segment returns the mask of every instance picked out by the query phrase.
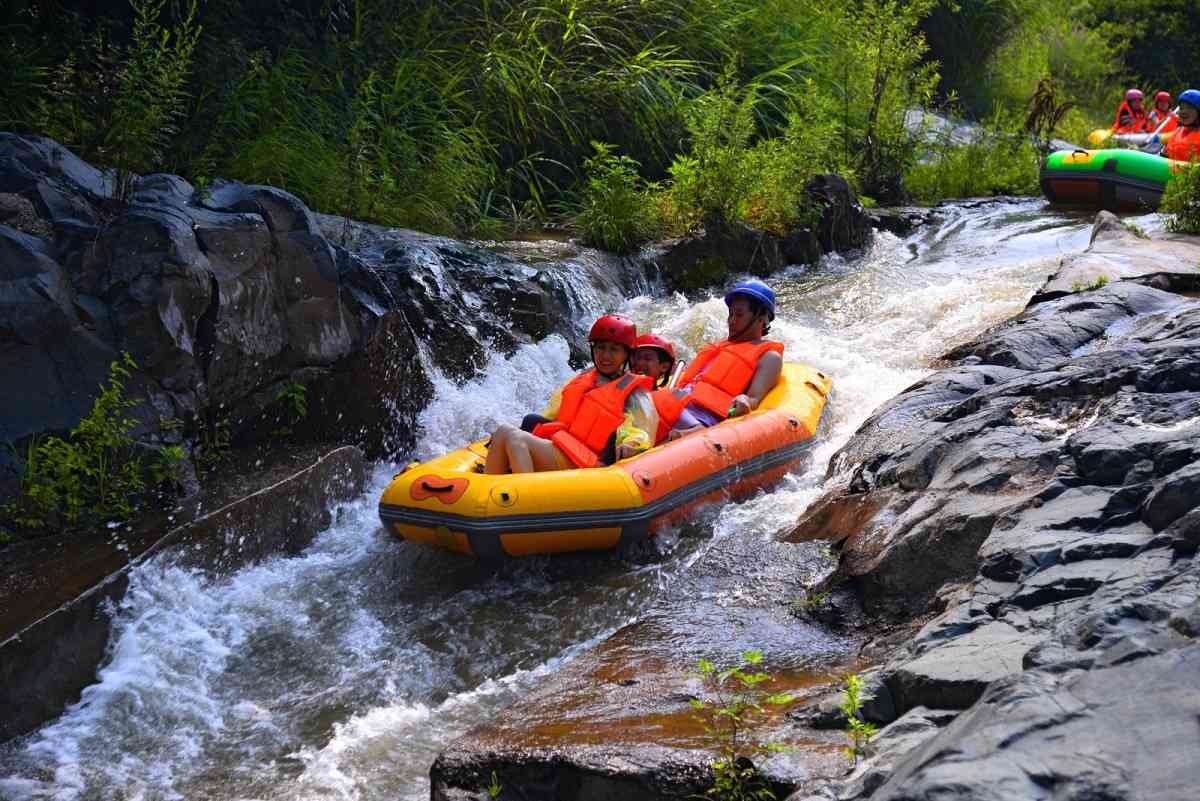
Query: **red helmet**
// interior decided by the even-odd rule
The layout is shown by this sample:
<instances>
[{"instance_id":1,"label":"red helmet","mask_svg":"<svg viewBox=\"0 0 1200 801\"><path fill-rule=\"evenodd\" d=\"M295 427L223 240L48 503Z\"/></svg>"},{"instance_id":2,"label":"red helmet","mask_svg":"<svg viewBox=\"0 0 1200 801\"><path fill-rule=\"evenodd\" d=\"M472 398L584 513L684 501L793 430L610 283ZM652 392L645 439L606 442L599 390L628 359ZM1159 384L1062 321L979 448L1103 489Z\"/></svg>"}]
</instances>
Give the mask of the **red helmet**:
<instances>
[{"instance_id":1,"label":"red helmet","mask_svg":"<svg viewBox=\"0 0 1200 801\"><path fill-rule=\"evenodd\" d=\"M1164 90L1156 93L1155 98L1156 103L1159 101L1165 100L1169 103L1171 99L1171 94Z\"/></svg>"},{"instance_id":2,"label":"red helmet","mask_svg":"<svg viewBox=\"0 0 1200 801\"><path fill-rule=\"evenodd\" d=\"M636 340L636 348L648 347L657 349L665 353L673 362L676 358L673 346L670 342L662 337L651 333L638 336Z\"/></svg>"},{"instance_id":3,"label":"red helmet","mask_svg":"<svg viewBox=\"0 0 1200 801\"><path fill-rule=\"evenodd\" d=\"M610 314L598 318L591 328L588 339L589 342L606 341L612 342L622 345L631 351L635 348L637 337L636 326L634 322L620 315Z\"/></svg>"},{"instance_id":4,"label":"red helmet","mask_svg":"<svg viewBox=\"0 0 1200 801\"><path fill-rule=\"evenodd\" d=\"M1137 100L1141 100L1144 96L1143 92L1137 89L1130 89L1126 92L1125 99L1128 101Z\"/></svg>"}]
</instances>

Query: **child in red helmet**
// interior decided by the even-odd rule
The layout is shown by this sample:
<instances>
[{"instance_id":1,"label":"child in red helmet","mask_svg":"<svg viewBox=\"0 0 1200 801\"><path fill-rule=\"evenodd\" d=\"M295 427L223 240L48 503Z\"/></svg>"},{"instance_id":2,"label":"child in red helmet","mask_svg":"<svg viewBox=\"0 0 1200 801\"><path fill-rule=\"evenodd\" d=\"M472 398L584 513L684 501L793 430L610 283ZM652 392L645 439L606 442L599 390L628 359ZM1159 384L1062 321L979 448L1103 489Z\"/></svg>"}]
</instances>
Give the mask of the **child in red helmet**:
<instances>
[{"instance_id":1,"label":"child in red helmet","mask_svg":"<svg viewBox=\"0 0 1200 801\"><path fill-rule=\"evenodd\" d=\"M553 395L540 420L529 432L504 423L493 433L484 468L486 474L537 472L602 466L645 450L653 444L652 435L658 428L657 414L648 391L654 385L651 378L629 372L629 364L637 339L635 323L619 315L605 315L596 320L588 334L594 367L576 376Z\"/></svg>"},{"instance_id":2,"label":"child in red helmet","mask_svg":"<svg viewBox=\"0 0 1200 801\"><path fill-rule=\"evenodd\" d=\"M1171 108L1171 94L1166 91L1160 91L1155 94L1155 101L1147 116L1147 127L1149 131L1161 134L1170 133L1178 127L1178 118Z\"/></svg>"},{"instance_id":3,"label":"child in red helmet","mask_svg":"<svg viewBox=\"0 0 1200 801\"><path fill-rule=\"evenodd\" d=\"M657 334L644 334L637 337L635 350L630 364L634 372L651 377L654 381L654 388L658 389L666 386L670 380L676 360L673 344Z\"/></svg>"}]
</instances>

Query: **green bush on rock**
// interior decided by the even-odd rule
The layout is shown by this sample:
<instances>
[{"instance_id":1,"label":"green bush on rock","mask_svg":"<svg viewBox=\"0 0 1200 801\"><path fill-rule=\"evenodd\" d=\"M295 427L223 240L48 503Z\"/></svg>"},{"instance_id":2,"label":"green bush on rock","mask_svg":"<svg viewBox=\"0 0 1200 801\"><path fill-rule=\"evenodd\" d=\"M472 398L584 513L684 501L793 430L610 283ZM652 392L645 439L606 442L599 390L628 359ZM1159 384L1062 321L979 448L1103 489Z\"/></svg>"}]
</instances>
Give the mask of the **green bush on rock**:
<instances>
[{"instance_id":1,"label":"green bush on rock","mask_svg":"<svg viewBox=\"0 0 1200 801\"><path fill-rule=\"evenodd\" d=\"M137 423L127 413L142 402L125 396L125 385L137 365L127 352L110 365L108 379L88 414L65 439L55 436L31 440L27 449L25 469L21 478L21 494L3 510L21 528L34 529L52 526L68 528L110 520L124 520L132 514L136 497L145 489L142 462L130 433ZM163 454L164 464L171 461L173 454Z\"/></svg>"},{"instance_id":2,"label":"green bush on rock","mask_svg":"<svg viewBox=\"0 0 1200 801\"><path fill-rule=\"evenodd\" d=\"M699 659L697 674L703 682L708 698L693 698L690 702L716 747L719 757L713 766L714 784L700 797L717 801L768 801L776 796L765 783L752 759L764 753L783 750L783 746L773 743L760 743L752 738L751 729L767 715L767 706L785 706L795 701L795 697L787 693L772 693L763 689L762 685L770 680L770 675L757 669L762 660L762 651L750 650L741 654L741 664L720 670L709 660Z\"/></svg>"},{"instance_id":3,"label":"green bush on rock","mask_svg":"<svg viewBox=\"0 0 1200 801\"><path fill-rule=\"evenodd\" d=\"M593 141L594 154L583 163L586 178L574 224L582 231L584 244L623 254L632 252L637 246L653 237L659 228L652 212L653 206L645 183L638 174L638 163L629 156L616 156L611 145Z\"/></svg>"},{"instance_id":4,"label":"green bush on rock","mask_svg":"<svg viewBox=\"0 0 1200 801\"><path fill-rule=\"evenodd\" d=\"M1173 232L1189 234L1200 234L1200 161L1176 174L1172 181L1168 183L1161 203L1160 212L1166 215L1166 227Z\"/></svg>"}]
</instances>

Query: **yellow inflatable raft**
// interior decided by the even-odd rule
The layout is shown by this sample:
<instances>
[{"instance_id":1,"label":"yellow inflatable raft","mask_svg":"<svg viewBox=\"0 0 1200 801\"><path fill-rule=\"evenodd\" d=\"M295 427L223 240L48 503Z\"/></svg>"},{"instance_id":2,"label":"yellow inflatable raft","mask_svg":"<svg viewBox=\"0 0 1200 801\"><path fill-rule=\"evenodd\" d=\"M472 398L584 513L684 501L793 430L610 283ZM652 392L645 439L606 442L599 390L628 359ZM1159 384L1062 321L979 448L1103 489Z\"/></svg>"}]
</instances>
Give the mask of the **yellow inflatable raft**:
<instances>
[{"instance_id":1,"label":"yellow inflatable raft","mask_svg":"<svg viewBox=\"0 0 1200 801\"><path fill-rule=\"evenodd\" d=\"M807 441L814 435L832 381L813 367L786 362L779 382L756 411L652 449L608 467L525 474L487 475L477 472L488 452L482 441L424 463L412 465L393 479L380 500L379 513L384 526L397 537L484 558L609 549L645 538L699 504L724 497L736 498L779 479L803 459Z\"/></svg>"}]
</instances>

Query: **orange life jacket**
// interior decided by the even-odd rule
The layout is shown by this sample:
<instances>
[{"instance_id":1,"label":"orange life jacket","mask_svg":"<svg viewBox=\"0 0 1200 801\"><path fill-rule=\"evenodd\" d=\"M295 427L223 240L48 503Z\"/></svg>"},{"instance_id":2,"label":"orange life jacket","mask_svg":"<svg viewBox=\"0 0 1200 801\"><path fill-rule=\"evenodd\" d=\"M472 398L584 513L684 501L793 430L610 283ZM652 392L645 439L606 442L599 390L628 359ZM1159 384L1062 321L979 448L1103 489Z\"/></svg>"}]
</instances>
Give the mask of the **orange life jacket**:
<instances>
[{"instance_id":1,"label":"orange life jacket","mask_svg":"<svg viewBox=\"0 0 1200 801\"><path fill-rule=\"evenodd\" d=\"M744 393L749 386L762 356L771 351L783 354L784 343L769 341L755 343L725 341L706 345L689 364L677 382L680 388L692 385L691 394L682 395L678 390L653 393L660 421L659 430L670 430L678 420L686 405L695 404L724 419L735 396Z\"/></svg>"},{"instance_id":2,"label":"orange life jacket","mask_svg":"<svg viewBox=\"0 0 1200 801\"><path fill-rule=\"evenodd\" d=\"M1171 137L1167 142L1164 154L1167 158L1184 161L1188 161L1194 158L1200 158L1200 127L1193 127L1181 126L1174 131Z\"/></svg>"},{"instance_id":3,"label":"orange life jacket","mask_svg":"<svg viewBox=\"0 0 1200 801\"><path fill-rule=\"evenodd\" d=\"M1127 101L1123 101L1116 114L1112 128L1113 133L1143 133L1147 131L1146 125L1147 117L1145 110L1134 111L1129 105ZM1122 124L1121 120L1127 114L1129 118L1129 124Z\"/></svg>"},{"instance_id":4,"label":"orange life jacket","mask_svg":"<svg viewBox=\"0 0 1200 801\"><path fill-rule=\"evenodd\" d=\"M1156 108L1151 110L1147 116L1146 129L1149 132L1156 132L1160 134L1169 133L1175 130L1178 126L1178 117L1169 110L1161 111ZM1158 128L1162 125L1161 129Z\"/></svg>"},{"instance_id":5,"label":"orange life jacket","mask_svg":"<svg viewBox=\"0 0 1200 801\"><path fill-rule=\"evenodd\" d=\"M655 446L665 441L674 424L678 419L686 403L686 395L682 400L673 393L680 391L665 388L652 391L651 396L658 414L658 426L655 438Z\"/></svg>"},{"instance_id":6,"label":"orange life jacket","mask_svg":"<svg viewBox=\"0 0 1200 801\"><path fill-rule=\"evenodd\" d=\"M558 420L537 425L532 434L550 440L579 468L598 466L609 439L624 421L626 398L639 388L650 390L654 379L628 372L616 379L597 386L598 375L593 368L574 377L562 390Z\"/></svg>"}]
</instances>

